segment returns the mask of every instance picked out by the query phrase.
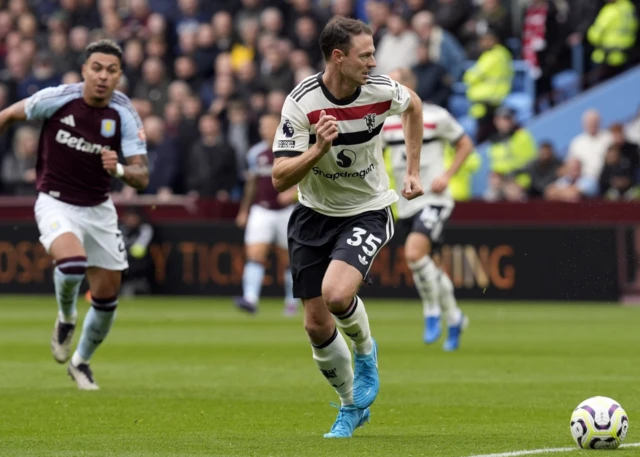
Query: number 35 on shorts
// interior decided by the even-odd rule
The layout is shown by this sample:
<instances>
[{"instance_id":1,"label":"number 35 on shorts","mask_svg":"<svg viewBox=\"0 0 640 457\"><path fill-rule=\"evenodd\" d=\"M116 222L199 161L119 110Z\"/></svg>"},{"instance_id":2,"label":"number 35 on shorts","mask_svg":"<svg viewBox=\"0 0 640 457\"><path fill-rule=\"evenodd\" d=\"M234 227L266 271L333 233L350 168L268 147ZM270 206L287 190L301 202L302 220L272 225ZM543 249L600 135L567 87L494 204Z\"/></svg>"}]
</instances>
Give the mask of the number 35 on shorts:
<instances>
[{"instance_id":1,"label":"number 35 on shorts","mask_svg":"<svg viewBox=\"0 0 640 457\"><path fill-rule=\"evenodd\" d=\"M356 247L361 246L364 255L358 255L358 259L362 265L368 265L370 260L377 252L380 248L383 242L381 239L363 229L358 227L354 227L352 235L350 238L346 240L347 244Z\"/></svg>"}]
</instances>

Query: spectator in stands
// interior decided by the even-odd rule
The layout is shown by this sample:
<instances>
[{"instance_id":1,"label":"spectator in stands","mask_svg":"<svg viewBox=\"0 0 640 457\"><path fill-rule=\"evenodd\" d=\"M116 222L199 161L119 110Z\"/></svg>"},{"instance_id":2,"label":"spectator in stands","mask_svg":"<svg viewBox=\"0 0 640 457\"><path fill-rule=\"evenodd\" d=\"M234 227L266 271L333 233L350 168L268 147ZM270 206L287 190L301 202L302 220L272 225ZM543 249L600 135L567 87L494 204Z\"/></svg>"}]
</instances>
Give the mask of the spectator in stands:
<instances>
[{"instance_id":1,"label":"spectator in stands","mask_svg":"<svg viewBox=\"0 0 640 457\"><path fill-rule=\"evenodd\" d=\"M501 107L495 111L495 124L497 132L490 138L488 154L491 160L490 167L491 171L489 188L485 195L485 200L494 201L503 199L520 201L524 198L523 189L529 188L531 181L530 176L525 173L514 173L522 169L536 157L536 143L531 133L516 122L514 109L506 107Z\"/></svg>"},{"instance_id":2,"label":"spectator in stands","mask_svg":"<svg viewBox=\"0 0 640 457\"><path fill-rule=\"evenodd\" d=\"M35 184L38 137L39 133L35 128L25 125L17 129L13 139L12 151L5 154L2 163L2 186L5 194L12 195L36 195Z\"/></svg>"},{"instance_id":3,"label":"spectator in stands","mask_svg":"<svg viewBox=\"0 0 640 457\"><path fill-rule=\"evenodd\" d=\"M481 47L483 51L477 62L465 72L463 79L467 86L467 97L472 104L469 112L470 116L476 119L478 123L476 138L477 143L482 143L497 131L494 122L494 113L510 92L513 78L512 58L510 53L499 41L497 36L492 30L481 36Z\"/></svg>"},{"instance_id":4,"label":"spectator in stands","mask_svg":"<svg viewBox=\"0 0 640 457\"><path fill-rule=\"evenodd\" d=\"M618 145L612 144L608 149L605 158L605 162L599 178L599 185L600 195L609 200L632 200L640 197L640 193L636 181L636 170L627 157L622 154L621 149Z\"/></svg>"},{"instance_id":5,"label":"spectator in stands","mask_svg":"<svg viewBox=\"0 0 640 457\"><path fill-rule=\"evenodd\" d=\"M591 54L593 50L588 40L585 39L589 28L594 22L601 7L604 3L604 0L594 0L590 1L578 0L568 0L569 12L567 16L567 30L568 36L566 40L567 44L571 47L581 45L582 56L581 57L583 67L586 72L590 71L591 63Z\"/></svg>"},{"instance_id":6,"label":"spectator in stands","mask_svg":"<svg viewBox=\"0 0 640 457\"><path fill-rule=\"evenodd\" d=\"M505 40L512 36L511 27L511 20L507 11L501 4L499 0L485 0L481 3L480 7L464 25L461 34L462 41L469 59L476 60L480 55L482 51L479 45L479 37L489 30L494 30L501 40Z\"/></svg>"},{"instance_id":7,"label":"spectator in stands","mask_svg":"<svg viewBox=\"0 0 640 457\"><path fill-rule=\"evenodd\" d=\"M195 143L190 152L186 177L187 181L187 188L189 192L203 197L215 197L221 201L228 201L233 189L237 184L236 153L224 138L220 123L216 116L209 114L204 114L199 121L199 129L200 137Z\"/></svg>"},{"instance_id":8,"label":"spectator in stands","mask_svg":"<svg viewBox=\"0 0 640 457\"><path fill-rule=\"evenodd\" d=\"M546 188L560 177L560 170L562 166L562 162L555 153L553 146L550 142L542 142L539 147L537 159L530 162L524 167L510 173L510 177L514 179L521 174L526 174L530 179L530 184L528 188L521 188L524 193L530 198L540 198L544 196Z\"/></svg>"},{"instance_id":9,"label":"spectator in stands","mask_svg":"<svg viewBox=\"0 0 640 457\"><path fill-rule=\"evenodd\" d=\"M640 170L640 149L637 143L629 141L625 135L624 125L617 123L611 126L609 130L610 130L612 137L612 144L618 148L622 157L629 161L634 179Z\"/></svg>"},{"instance_id":10,"label":"spectator in stands","mask_svg":"<svg viewBox=\"0 0 640 457\"><path fill-rule=\"evenodd\" d=\"M405 66L413 66L417 61L416 55L419 42L417 34L411 29L407 27L406 20L398 14L392 14L387 21L387 32L383 35L378 44L375 55L377 65L373 72L376 74L387 74L397 68Z\"/></svg>"},{"instance_id":11,"label":"spectator in stands","mask_svg":"<svg viewBox=\"0 0 640 457\"><path fill-rule=\"evenodd\" d=\"M584 132L579 135L572 140L569 146L568 159L576 159L580 161L582 166L582 174L591 178L597 180L601 172L606 152L608 147L612 141L611 133L600 128L600 116L598 110L592 109L583 114L582 122Z\"/></svg>"},{"instance_id":12,"label":"spectator in stands","mask_svg":"<svg viewBox=\"0 0 640 457\"><path fill-rule=\"evenodd\" d=\"M467 201L472 199L472 192L473 176L479 169L482 162L482 158L478 152L474 150L467 158L454 176L449 180L449 190L452 196L455 201ZM455 155L455 149L449 145L445 148L444 165L445 169L449 169L453 162Z\"/></svg>"},{"instance_id":13,"label":"spectator in stands","mask_svg":"<svg viewBox=\"0 0 640 457\"><path fill-rule=\"evenodd\" d=\"M562 170L562 176L547 187L545 191L545 199L549 200L571 202L576 202L588 198L596 197L598 194L598 180L588 175L582 175L582 164L578 159L572 158L567 160Z\"/></svg>"},{"instance_id":14,"label":"spectator in stands","mask_svg":"<svg viewBox=\"0 0 640 457\"><path fill-rule=\"evenodd\" d=\"M378 46L380 40L386 32L386 25L387 19L391 14L391 3L384 0L369 0L366 5L367 14L369 21L369 26L373 33L374 46Z\"/></svg>"},{"instance_id":15,"label":"spectator in stands","mask_svg":"<svg viewBox=\"0 0 640 457\"><path fill-rule=\"evenodd\" d=\"M417 64L411 69L416 76L417 82L416 92L424 102L431 103L447 108L448 99L450 95L451 78L443 67L434 62L430 61L429 48L427 43L422 43L418 46L417 53Z\"/></svg>"},{"instance_id":16,"label":"spectator in stands","mask_svg":"<svg viewBox=\"0 0 640 457\"><path fill-rule=\"evenodd\" d=\"M246 155L252 145L260 141L257 122L251 119L248 112L248 108L243 100L230 100L227 112L226 135L228 141L235 151L236 155L236 162L239 179L242 178L247 167L247 162Z\"/></svg>"},{"instance_id":17,"label":"spectator in stands","mask_svg":"<svg viewBox=\"0 0 640 457\"><path fill-rule=\"evenodd\" d=\"M416 32L421 42L428 45L430 61L438 64L444 68L451 77L453 81L457 81L462 75L466 58L464 50L458 41L448 32L436 24L433 14L427 11L420 11L413 16L412 23L412 27Z\"/></svg>"},{"instance_id":18,"label":"spectator in stands","mask_svg":"<svg viewBox=\"0 0 640 457\"><path fill-rule=\"evenodd\" d=\"M625 129L625 135L628 141L640 145L640 109L636 115L636 116L631 122L626 125Z\"/></svg>"},{"instance_id":19,"label":"spectator in stands","mask_svg":"<svg viewBox=\"0 0 640 457\"><path fill-rule=\"evenodd\" d=\"M46 51L40 51L33 60L31 73L25 78L19 86L19 91L28 95L32 95L36 92L44 88L59 85L61 81L61 75L56 73L54 63L50 54Z\"/></svg>"},{"instance_id":20,"label":"spectator in stands","mask_svg":"<svg viewBox=\"0 0 640 457\"><path fill-rule=\"evenodd\" d=\"M179 176L182 172L179 155L180 151L177 147L175 141L166 134L166 126L164 120L158 116L153 115L145 118L143 122L147 141L147 148L148 154L150 179L149 184L143 193L148 194L156 194L160 196L165 197L174 193L174 187Z\"/></svg>"},{"instance_id":21,"label":"spectator in stands","mask_svg":"<svg viewBox=\"0 0 640 457\"><path fill-rule=\"evenodd\" d=\"M281 52L276 44L267 50L264 57L261 68L261 78L264 85L267 90L279 90L288 91L293 88L293 73L288 65L287 56Z\"/></svg>"},{"instance_id":22,"label":"spectator in stands","mask_svg":"<svg viewBox=\"0 0 640 457\"><path fill-rule=\"evenodd\" d=\"M142 79L138 82L133 91L133 96L137 98L148 99L152 104L153 113L160 116L164 110L164 106L168 100L168 91L169 81L166 75L166 71L165 64L158 57L146 59L142 67Z\"/></svg>"},{"instance_id":23,"label":"spectator in stands","mask_svg":"<svg viewBox=\"0 0 640 457\"><path fill-rule=\"evenodd\" d=\"M592 55L592 61L597 65L595 77L595 82L601 82L619 74L628 68L629 54L636 41L638 26L638 21L636 17L636 9L631 0L607 0L607 4L601 9L593 25L589 28L587 36L589 41L595 49Z\"/></svg>"},{"instance_id":24,"label":"spectator in stands","mask_svg":"<svg viewBox=\"0 0 640 457\"><path fill-rule=\"evenodd\" d=\"M542 105L554 106L554 101L551 95L552 89L552 77L560 70L567 67L567 63L571 60L563 38L565 31L564 17L558 10L555 3L550 0L533 0L526 9L523 29L522 44L523 58L528 64L531 75L535 81L536 102L534 106L537 112L541 112Z\"/></svg>"},{"instance_id":25,"label":"spectator in stands","mask_svg":"<svg viewBox=\"0 0 640 457\"><path fill-rule=\"evenodd\" d=\"M436 22L444 29L453 35L460 43L463 39L463 26L471 17L473 10L472 0L438 0L434 2Z\"/></svg>"}]
</instances>

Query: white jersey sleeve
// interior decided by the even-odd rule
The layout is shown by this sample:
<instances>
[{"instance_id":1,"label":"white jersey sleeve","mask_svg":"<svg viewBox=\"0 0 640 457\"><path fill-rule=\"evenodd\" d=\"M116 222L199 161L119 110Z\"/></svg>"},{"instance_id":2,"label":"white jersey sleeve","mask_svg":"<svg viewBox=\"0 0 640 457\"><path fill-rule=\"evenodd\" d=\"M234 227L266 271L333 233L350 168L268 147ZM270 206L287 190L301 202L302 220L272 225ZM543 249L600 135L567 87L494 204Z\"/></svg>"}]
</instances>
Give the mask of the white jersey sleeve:
<instances>
[{"instance_id":1,"label":"white jersey sleeve","mask_svg":"<svg viewBox=\"0 0 640 457\"><path fill-rule=\"evenodd\" d=\"M439 121L436 125L436 137L445 140L454 145L465 135L464 129L458 121L446 110L442 109L440 112L440 117Z\"/></svg>"},{"instance_id":2,"label":"white jersey sleeve","mask_svg":"<svg viewBox=\"0 0 640 457\"><path fill-rule=\"evenodd\" d=\"M411 98L409 90L401 84L389 78L389 80L392 84L392 91L391 106L389 112L389 116L394 115L402 113L407 109L410 103Z\"/></svg>"},{"instance_id":3,"label":"white jersey sleeve","mask_svg":"<svg viewBox=\"0 0 640 457\"><path fill-rule=\"evenodd\" d=\"M300 155L309 149L310 127L310 123L307 116L290 95L286 99L282 109L281 121L274 141L272 149L275 157L294 157Z\"/></svg>"},{"instance_id":4,"label":"white jersey sleeve","mask_svg":"<svg viewBox=\"0 0 640 457\"><path fill-rule=\"evenodd\" d=\"M66 84L42 89L26 99L25 106L25 113L28 120L44 120L50 118L56 111L69 102L82 96L83 87L83 83L78 83L74 84Z\"/></svg>"},{"instance_id":5,"label":"white jersey sleeve","mask_svg":"<svg viewBox=\"0 0 640 457\"><path fill-rule=\"evenodd\" d=\"M121 143L122 153L124 157L147 154L146 139L142 122L135 108L127 96L119 92L115 92L109 105L119 113L122 124L122 141Z\"/></svg>"}]
</instances>

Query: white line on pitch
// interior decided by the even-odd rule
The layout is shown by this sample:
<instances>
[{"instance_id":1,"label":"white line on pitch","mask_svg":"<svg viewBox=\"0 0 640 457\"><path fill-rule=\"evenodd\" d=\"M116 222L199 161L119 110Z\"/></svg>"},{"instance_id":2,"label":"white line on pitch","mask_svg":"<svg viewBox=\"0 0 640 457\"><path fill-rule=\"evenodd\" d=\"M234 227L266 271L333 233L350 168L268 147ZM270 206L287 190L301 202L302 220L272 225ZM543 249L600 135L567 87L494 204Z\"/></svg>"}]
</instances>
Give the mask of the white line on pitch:
<instances>
[{"instance_id":1,"label":"white line on pitch","mask_svg":"<svg viewBox=\"0 0 640 457\"><path fill-rule=\"evenodd\" d=\"M475 455L469 457L516 457L530 455L550 453L565 452L576 451L581 449L575 447L566 447L562 448L549 448L530 450L507 452L503 453L499 453ZM632 447L640 447L640 443L630 443L628 444L623 444L620 446L621 448Z\"/></svg>"}]
</instances>

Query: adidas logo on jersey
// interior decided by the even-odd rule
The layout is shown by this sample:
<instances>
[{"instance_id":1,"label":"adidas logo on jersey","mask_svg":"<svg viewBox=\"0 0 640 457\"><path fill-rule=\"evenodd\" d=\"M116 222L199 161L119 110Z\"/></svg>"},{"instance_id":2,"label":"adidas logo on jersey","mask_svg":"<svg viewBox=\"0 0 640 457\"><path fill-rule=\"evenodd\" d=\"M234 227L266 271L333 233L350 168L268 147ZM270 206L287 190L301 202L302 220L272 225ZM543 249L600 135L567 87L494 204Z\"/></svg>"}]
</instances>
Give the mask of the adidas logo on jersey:
<instances>
[{"instance_id":1,"label":"adidas logo on jersey","mask_svg":"<svg viewBox=\"0 0 640 457\"><path fill-rule=\"evenodd\" d=\"M84 139L84 138L72 136L70 132L60 129L57 133L55 138L56 142L60 144L65 145L73 149L83 152L95 154L101 154L102 149L109 149L109 147L104 145L91 143Z\"/></svg>"},{"instance_id":2,"label":"adidas logo on jersey","mask_svg":"<svg viewBox=\"0 0 640 457\"><path fill-rule=\"evenodd\" d=\"M73 127L77 126L75 124L74 116L72 115L68 115L60 120L60 122L70 126Z\"/></svg>"}]
</instances>

